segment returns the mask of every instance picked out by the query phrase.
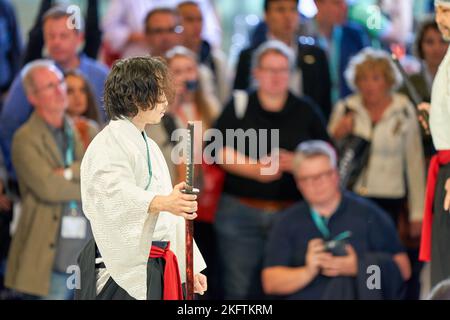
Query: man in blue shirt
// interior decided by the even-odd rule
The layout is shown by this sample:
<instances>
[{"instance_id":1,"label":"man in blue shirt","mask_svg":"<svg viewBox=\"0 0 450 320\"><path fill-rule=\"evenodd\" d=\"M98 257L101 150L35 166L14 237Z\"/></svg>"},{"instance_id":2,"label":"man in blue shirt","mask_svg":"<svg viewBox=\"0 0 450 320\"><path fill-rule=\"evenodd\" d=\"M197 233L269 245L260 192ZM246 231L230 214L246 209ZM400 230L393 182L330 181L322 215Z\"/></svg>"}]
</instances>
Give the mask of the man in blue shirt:
<instances>
[{"instance_id":1,"label":"man in blue shirt","mask_svg":"<svg viewBox=\"0 0 450 320\"><path fill-rule=\"evenodd\" d=\"M339 99L344 98L352 92L344 79L344 73L350 59L362 49L370 44L369 37L363 28L356 24L348 21L347 16L347 7L346 0L314 0L317 8L317 14L314 18L305 20L300 27L300 36L313 38L316 44L326 52L328 60L332 86L332 104L334 105Z\"/></svg>"},{"instance_id":2,"label":"man in blue shirt","mask_svg":"<svg viewBox=\"0 0 450 320\"><path fill-rule=\"evenodd\" d=\"M336 166L336 156L332 147L326 142L316 140L303 142L298 147L294 162L294 168L297 185L306 201L299 203L280 213L271 233L266 250L265 267L262 273L263 286L265 293L291 299L401 299L405 281L410 277L411 271L408 258L402 247L394 226L387 214L370 202L348 192L342 192L339 186L339 178ZM373 282L368 278L374 276Z\"/></svg>"},{"instance_id":3,"label":"man in blue shirt","mask_svg":"<svg viewBox=\"0 0 450 320\"><path fill-rule=\"evenodd\" d=\"M101 100L103 95L103 88L108 72L107 67L96 61L84 55L78 55L78 48L83 43L82 23L78 25L66 8L58 6L47 11L43 18L43 26L45 47L49 56L62 71L76 69L82 73L91 82L99 106L102 106ZM10 177L16 177L12 167L10 154L12 138L17 129L28 119L32 111L32 106L27 100L20 76L16 76L5 102L0 118L0 143L5 156L5 161ZM103 107L101 107L100 113L106 120ZM75 17L80 19L79 22L81 22L81 17Z\"/></svg>"}]
</instances>

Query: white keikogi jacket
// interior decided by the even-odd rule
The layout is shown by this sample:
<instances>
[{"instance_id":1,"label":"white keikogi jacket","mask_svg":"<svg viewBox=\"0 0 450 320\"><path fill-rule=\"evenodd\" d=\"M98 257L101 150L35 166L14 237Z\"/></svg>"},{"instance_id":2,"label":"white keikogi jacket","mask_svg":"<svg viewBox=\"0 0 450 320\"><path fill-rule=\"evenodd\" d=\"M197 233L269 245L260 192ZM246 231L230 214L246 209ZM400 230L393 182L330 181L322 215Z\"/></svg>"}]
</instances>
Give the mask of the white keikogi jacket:
<instances>
[{"instance_id":1,"label":"white keikogi jacket","mask_svg":"<svg viewBox=\"0 0 450 320\"><path fill-rule=\"evenodd\" d=\"M433 143L437 150L450 150L450 48L449 48L446 55L440 65L434 80L432 90L430 116L429 120L430 122L430 127Z\"/></svg>"},{"instance_id":2,"label":"white keikogi jacket","mask_svg":"<svg viewBox=\"0 0 450 320\"><path fill-rule=\"evenodd\" d=\"M155 214L148 214L148 208L155 195L169 195L173 189L166 162L157 144L151 139L147 137L149 147L152 171L152 177L149 189L145 190L149 180L146 145L141 132L128 120L113 120L94 139L88 147L81 165L81 186L82 204L85 215L90 221L94 237L106 267L106 274L101 275L102 280L97 279L97 291L100 281L103 286L110 274L116 283L136 299L147 299L147 263L152 241L170 241L171 250L177 255L182 282L185 282L185 219L166 212ZM207 267L196 245L194 243L194 275Z\"/></svg>"}]
</instances>

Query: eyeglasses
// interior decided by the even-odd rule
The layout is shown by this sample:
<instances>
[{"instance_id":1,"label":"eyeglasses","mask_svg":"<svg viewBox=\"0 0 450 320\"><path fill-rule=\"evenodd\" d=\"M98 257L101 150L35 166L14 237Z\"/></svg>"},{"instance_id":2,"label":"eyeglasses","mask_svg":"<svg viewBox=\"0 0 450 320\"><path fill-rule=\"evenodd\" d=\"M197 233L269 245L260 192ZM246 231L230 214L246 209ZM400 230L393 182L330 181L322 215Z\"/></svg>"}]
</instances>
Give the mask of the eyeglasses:
<instances>
[{"instance_id":1,"label":"eyeglasses","mask_svg":"<svg viewBox=\"0 0 450 320\"><path fill-rule=\"evenodd\" d=\"M300 183L305 184L310 184L310 183L324 180L325 178L329 178L335 171L334 169L330 169L326 171L318 174L307 176L300 177L302 176L297 177L297 181Z\"/></svg>"},{"instance_id":2,"label":"eyeglasses","mask_svg":"<svg viewBox=\"0 0 450 320\"><path fill-rule=\"evenodd\" d=\"M41 92L49 90L54 90L57 88L64 88L66 87L66 83L64 79L62 79L57 82L52 82L48 84L47 85L40 88L36 88L35 91L36 92Z\"/></svg>"},{"instance_id":3,"label":"eyeglasses","mask_svg":"<svg viewBox=\"0 0 450 320\"><path fill-rule=\"evenodd\" d=\"M149 29L146 31L150 34L155 35L170 34L174 33L179 34L183 32L183 27L178 25L179 26L175 26L167 28L159 28Z\"/></svg>"},{"instance_id":4,"label":"eyeglasses","mask_svg":"<svg viewBox=\"0 0 450 320\"><path fill-rule=\"evenodd\" d=\"M289 68L277 68L263 67L259 67L260 70L267 73L271 75L285 75L289 74L290 70Z\"/></svg>"}]
</instances>

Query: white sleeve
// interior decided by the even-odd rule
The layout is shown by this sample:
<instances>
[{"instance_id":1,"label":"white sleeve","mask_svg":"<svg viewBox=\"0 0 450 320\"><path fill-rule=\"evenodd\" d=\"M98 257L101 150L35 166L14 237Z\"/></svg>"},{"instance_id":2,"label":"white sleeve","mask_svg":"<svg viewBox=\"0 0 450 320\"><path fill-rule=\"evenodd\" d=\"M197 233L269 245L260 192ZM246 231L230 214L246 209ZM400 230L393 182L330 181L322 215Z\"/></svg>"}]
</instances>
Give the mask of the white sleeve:
<instances>
[{"instance_id":1,"label":"white sleeve","mask_svg":"<svg viewBox=\"0 0 450 320\"><path fill-rule=\"evenodd\" d=\"M152 215L148 213L149 206L155 195L139 187L135 181L136 165L132 154L122 154L113 147L107 145L104 141L91 146L83 159L81 169L81 188L83 208L85 214L91 222L92 229L96 242L108 271L116 282L133 297L137 299L146 299L147 289L147 264L152 237L157 219L157 215Z\"/></svg>"},{"instance_id":2,"label":"white sleeve","mask_svg":"<svg viewBox=\"0 0 450 320\"><path fill-rule=\"evenodd\" d=\"M401 1L391 1L391 9L389 13L390 17L392 17L391 22L392 20L394 34L392 35L396 41L402 42L406 42L412 37L413 21L413 7L414 5L412 0L405 0Z\"/></svg>"},{"instance_id":3,"label":"white sleeve","mask_svg":"<svg viewBox=\"0 0 450 320\"><path fill-rule=\"evenodd\" d=\"M204 19L205 19L202 32L202 36L206 39L214 46L212 47L220 48L222 43L222 29L218 17L214 3L209 0L199 0L198 2L200 5Z\"/></svg>"},{"instance_id":4,"label":"white sleeve","mask_svg":"<svg viewBox=\"0 0 450 320\"><path fill-rule=\"evenodd\" d=\"M128 40L129 36L132 31L130 26L126 24L125 17L125 13L127 10L126 1L120 0L112 0L106 13L102 21L102 26L103 36L106 41L113 51L122 51L126 44Z\"/></svg>"}]
</instances>

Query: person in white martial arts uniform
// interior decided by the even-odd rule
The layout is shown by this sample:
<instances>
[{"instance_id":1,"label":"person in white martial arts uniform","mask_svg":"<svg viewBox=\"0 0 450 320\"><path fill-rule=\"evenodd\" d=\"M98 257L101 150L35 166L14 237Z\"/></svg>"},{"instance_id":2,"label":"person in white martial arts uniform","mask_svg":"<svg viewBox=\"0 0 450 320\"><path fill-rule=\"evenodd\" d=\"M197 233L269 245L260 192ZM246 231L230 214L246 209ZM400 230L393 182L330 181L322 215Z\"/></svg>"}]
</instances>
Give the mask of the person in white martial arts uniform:
<instances>
[{"instance_id":1,"label":"person in white martial arts uniform","mask_svg":"<svg viewBox=\"0 0 450 320\"><path fill-rule=\"evenodd\" d=\"M110 122L93 140L87 150L81 166L81 192L83 209L91 224L95 241L91 241L85 248L79 258L81 274L81 287L75 296L79 299L154 299L175 300L183 298L181 283L185 282L185 219L195 219L197 207L196 195L183 194L184 182L172 187L166 162L158 146L145 132L145 126L159 123L167 107L170 90L166 64L158 58L137 57L121 60L115 63L105 85L105 106ZM194 245L194 292L202 294L206 289L206 277L200 273L206 266L198 248Z\"/></svg>"},{"instance_id":2,"label":"person in white martial arts uniform","mask_svg":"<svg viewBox=\"0 0 450 320\"><path fill-rule=\"evenodd\" d=\"M422 230L421 245L419 257L420 261L431 261L431 282L432 286L450 277L450 171L450 97L450 48L439 67L433 83L431 98L431 104L423 103L418 108L429 111L429 125L434 146L437 151L436 155L431 159L429 168ZM450 41L450 0L435 0L436 21L444 40Z\"/></svg>"}]
</instances>

